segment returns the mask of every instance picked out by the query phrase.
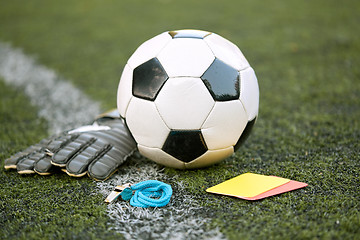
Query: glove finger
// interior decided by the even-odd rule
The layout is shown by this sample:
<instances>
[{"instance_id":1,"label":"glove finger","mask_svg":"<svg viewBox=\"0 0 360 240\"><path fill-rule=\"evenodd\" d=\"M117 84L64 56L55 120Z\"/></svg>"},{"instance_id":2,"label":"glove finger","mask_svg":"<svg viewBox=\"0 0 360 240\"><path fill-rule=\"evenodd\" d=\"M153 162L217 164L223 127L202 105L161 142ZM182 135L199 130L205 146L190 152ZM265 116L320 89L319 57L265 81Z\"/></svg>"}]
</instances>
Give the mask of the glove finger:
<instances>
[{"instance_id":1,"label":"glove finger","mask_svg":"<svg viewBox=\"0 0 360 240\"><path fill-rule=\"evenodd\" d=\"M30 174L35 173L34 168L35 163L41 159L42 159L47 156L46 155L44 152L36 152L36 153L29 155L29 156L18 161L17 165L17 170L19 174Z\"/></svg>"},{"instance_id":2,"label":"glove finger","mask_svg":"<svg viewBox=\"0 0 360 240\"><path fill-rule=\"evenodd\" d=\"M64 135L57 138L56 138L49 143L46 148L52 152L56 152L60 149L65 145L67 144L72 140L78 136L75 135Z\"/></svg>"},{"instance_id":3,"label":"glove finger","mask_svg":"<svg viewBox=\"0 0 360 240\"><path fill-rule=\"evenodd\" d=\"M68 161L72 158L77 154L81 152L85 147L92 143L95 139L90 136L86 134L82 134L74 140L73 140L69 143L63 148L58 151L53 155L51 163L56 166L65 167Z\"/></svg>"},{"instance_id":4,"label":"glove finger","mask_svg":"<svg viewBox=\"0 0 360 240\"><path fill-rule=\"evenodd\" d=\"M98 139L80 153L74 157L75 158L70 159L66 165L66 170L67 174L71 176L78 177L84 176L87 172L89 164L96 158L102 154L109 146L109 145L102 141Z\"/></svg>"},{"instance_id":5,"label":"glove finger","mask_svg":"<svg viewBox=\"0 0 360 240\"><path fill-rule=\"evenodd\" d=\"M17 163L21 160L28 157L35 152L39 151L41 149L42 145L41 144L37 144L32 146L31 146L26 149L23 151L17 153L9 158L5 160L5 163L4 168L7 169L17 169Z\"/></svg>"},{"instance_id":6,"label":"glove finger","mask_svg":"<svg viewBox=\"0 0 360 240\"><path fill-rule=\"evenodd\" d=\"M94 179L100 181L106 180L108 178L114 173L116 172L118 167L126 160L126 157L122 157L124 156L124 152L121 151L116 148L113 147L106 152L102 153L104 154L100 158L96 159L89 165L88 172L89 176Z\"/></svg>"},{"instance_id":7,"label":"glove finger","mask_svg":"<svg viewBox=\"0 0 360 240\"><path fill-rule=\"evenodd\" d=\"M51 164L51 157L50 157L46 155L44 158L40 159L36 162L34 164L34 171L39 174L42 175L50 175L53 171L54 167L55 166Z\"/></svg>"}]
</instances>

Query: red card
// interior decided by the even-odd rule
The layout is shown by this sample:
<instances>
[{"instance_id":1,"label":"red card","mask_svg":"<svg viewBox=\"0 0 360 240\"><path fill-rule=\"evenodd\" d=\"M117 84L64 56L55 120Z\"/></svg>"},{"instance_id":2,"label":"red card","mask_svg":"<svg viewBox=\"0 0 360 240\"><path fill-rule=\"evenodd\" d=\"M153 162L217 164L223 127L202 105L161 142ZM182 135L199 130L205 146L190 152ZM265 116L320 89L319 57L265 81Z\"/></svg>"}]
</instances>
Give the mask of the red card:
<instances>
[{"instance_id":1,"label":"red card","mask_svg":"<svg viewBox=\"0 0 360 240\"><path fill-rule=\"evenodd\" d=\"M257 200L276 195L286 192L294 190L308 186L309 185L305 183L292 180L288 181L290 182L284 184L280 186L265 192L253 197L242 197L243 199L250 200Z\"/></svg>"}]
</instances>

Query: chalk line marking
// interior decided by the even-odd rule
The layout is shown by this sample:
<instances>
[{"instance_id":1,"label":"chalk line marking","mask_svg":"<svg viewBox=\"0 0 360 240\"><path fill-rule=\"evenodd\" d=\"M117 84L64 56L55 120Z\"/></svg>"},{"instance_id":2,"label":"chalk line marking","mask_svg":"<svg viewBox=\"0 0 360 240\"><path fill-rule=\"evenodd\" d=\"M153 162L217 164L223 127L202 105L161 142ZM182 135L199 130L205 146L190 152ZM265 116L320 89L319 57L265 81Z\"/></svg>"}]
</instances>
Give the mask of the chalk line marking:
<instances>
[{"instance_id":1,"label":"chalk line marking","mask_svg":"<svg viewBox=\"0 0 360 240\"><path fill-rule=\"evenodd\" d=\"M60 77L52 70L44 66L37 64L34 59L23 54L21 50L11 48L10 44L0 43L0 76L2 76L6 83L23 89L25 93L30 99L33 105L37 106L39 110L39 116L44 118L48 121L50 133L57 133L61 131L75 127L93 120L100 111L99 103L92 101L76 88L71 83Z\"/></svg>"},{"instance_id":2,"label":"chalk line marking","mask_svg":"<svg viewBox=\"0 0 360 240\"><path fill-rule=\"evenodd\" d=\"M122 233L126 239L164 239L168 240L175 239L225 239L224 235L217 229L205 232L205 223L211 220L201 216L201 208L194 198L187 194L182 183L168 177L157 164L145 159L131 159L120 168L119 172L107 181L97 183L98 190L106 197L115 186L128 182L138 182L151 179L176 182L173 195L169 205L164 208L153 208L147 209L131 207L127 202L119 201L108 206L108 214L110 218L109 229ZM49 134L53 134L89 123L101 111L99 103L92 100L83 93L67 80L59 76L55 71L37 63L33 58L25 55L21 49L12 48L10 44L0 42L0 76L10 85L22 89L30 99L32 104L38 107L40 116L47 120L49 124Z\"/></svg>"}]
</instances>

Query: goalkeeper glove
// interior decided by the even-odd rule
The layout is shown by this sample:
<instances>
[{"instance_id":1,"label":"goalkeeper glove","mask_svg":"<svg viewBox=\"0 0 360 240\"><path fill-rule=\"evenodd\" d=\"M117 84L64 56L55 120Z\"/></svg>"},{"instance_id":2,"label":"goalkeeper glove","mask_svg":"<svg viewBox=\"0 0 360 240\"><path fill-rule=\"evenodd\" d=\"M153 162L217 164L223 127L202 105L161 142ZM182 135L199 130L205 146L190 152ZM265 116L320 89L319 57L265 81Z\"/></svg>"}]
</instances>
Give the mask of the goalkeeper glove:
<instances>
[{"instance_id":1,"label":"goalkeeper glove","mask_svg":"<svg viewBox=\"0 0 360 240\"><path fill-rule=\"evenodd\" d=\"M92 178L96 180L105 180L110 177L127 158L132 155L136 148L136 144L127 128L120 118L118 112L114 110L98 117L92 125L83 126L79 128L45 139L21 152L5 160L5 169L17 169L18 173L22 174L37 173L44 175L50 174L55 167L61 167L69 176L79 177L83 176L87 173Z\"/></svg>"}]
</instances>

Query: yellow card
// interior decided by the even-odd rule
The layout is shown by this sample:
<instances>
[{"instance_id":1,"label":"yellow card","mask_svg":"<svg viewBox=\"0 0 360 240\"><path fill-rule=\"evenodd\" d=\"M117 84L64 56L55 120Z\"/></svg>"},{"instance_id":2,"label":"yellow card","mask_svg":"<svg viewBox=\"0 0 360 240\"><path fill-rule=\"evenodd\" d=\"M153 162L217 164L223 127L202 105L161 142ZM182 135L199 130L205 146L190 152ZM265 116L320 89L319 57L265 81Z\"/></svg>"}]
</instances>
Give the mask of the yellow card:
<instances>
[{"instance_id":1,"label":"yellow card","mask_svg":"<svg viewBox=\"0 0 360 240\"><path fill-rule=\"evenodd\" d=\"M258 174L250 173L247 173L240 175L224 182L214 186L206 189L207 192L221 194L230 196L239 197L239 198L243 197L247 198L256 196L267 191L282 185L289 182L291 180L283 178L272 176L267 176Z\"/></svg>"}]
</instances>

